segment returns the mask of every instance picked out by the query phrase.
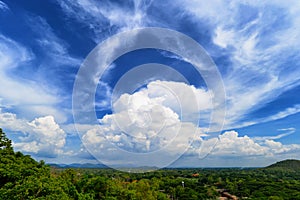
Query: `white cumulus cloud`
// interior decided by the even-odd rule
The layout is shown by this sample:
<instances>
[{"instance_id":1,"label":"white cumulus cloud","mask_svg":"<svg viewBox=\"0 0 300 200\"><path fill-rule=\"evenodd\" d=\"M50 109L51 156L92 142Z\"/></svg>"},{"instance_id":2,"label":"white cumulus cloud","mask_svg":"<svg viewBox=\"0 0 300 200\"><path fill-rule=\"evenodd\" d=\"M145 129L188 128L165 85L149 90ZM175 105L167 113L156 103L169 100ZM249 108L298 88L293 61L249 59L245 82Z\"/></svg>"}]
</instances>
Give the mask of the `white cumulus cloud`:
<instances>
[{"instance_id":1,"label":"white cumulus cloud","mask_svg":"<svg viewBox=\"0 0 300 200\"><path fill-rule=\"evenodd\" d=\"M197 120L195 120L195 113L199 113L203 110L211 109L210 102L211 95L208 91L201 89L197 89L184 83L161 81L154 81L149 83L146 87L132 94L123 94L113 103L113 114L105 115L100 121L99 125L85 132L82 136L83 144L97 157L106 158L111 155L103 152L111 152L117 149L135 153L149 153L161 150L167 155L180 155L187 149L195 137L199 138L203 136L208 136L204 132L208 127L198 127ZM185 120L181 114L182 109L186 111ZM117 158L122 160L123 158Z\"/></svg>"},{"instance_id":2,"label":"white cumulus cloud","mask_svg":"<svg viewBox=\"0 0 300 200\"><path fill-rule=\"evenodd\" d=\"M13 132L17 135L18 140L13 141L13 145L16 150L37 155L40 157L54 157L58 155L63 153L63 149L66 141L66 134L55 121L53 116L49 116L41 117L35 119L31 121L28 121L24 119L19 119L16 114L5 112L0 114L0 127Z\"/></svg>"},{"instance_id":3,"label":"white cumulus cloud","mask_svg":"<svg viewBox=\"0 0 300 200\"><path fill-rule=\"evenodd\" d=\"M300 151L300 144L283 144L280 142L272 140L275 139L279 139L276 137L271 137L259 138L258 141L256 137L252 138L246 135L241 137L238 132L234 131L227 131L220 135L217 142L215 137L205 141L201 140L203 146L213 146L210 152L206 152L210 156L215 157L213 156L226 157L228 156L233 157L245 157L245 158L253 156L261 156L272 157L277 156L280 154L292 154L296 151ZM193 150L194 153L198 153L194 148Z\"/></svg>"}]
</instances>

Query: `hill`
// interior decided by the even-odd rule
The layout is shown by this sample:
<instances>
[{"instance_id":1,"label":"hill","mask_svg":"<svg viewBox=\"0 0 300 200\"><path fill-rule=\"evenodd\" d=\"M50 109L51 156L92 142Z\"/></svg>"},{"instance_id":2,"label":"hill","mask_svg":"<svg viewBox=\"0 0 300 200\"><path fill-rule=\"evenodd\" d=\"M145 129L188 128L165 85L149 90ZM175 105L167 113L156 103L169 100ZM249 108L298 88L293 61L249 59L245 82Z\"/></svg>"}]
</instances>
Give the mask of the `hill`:
<instances>
[{"instance_id":1,"label":"hill","mask_svg":"<svg viewBox=\"0 0 300 200\"><path fill-rule=\"evenodd\" d=\"M266 169L284 170L299 171L300 171L300 160L289 159L287 160L280 161L276 163L266 167Z\"/></svg>"},{"instance_id":2,"label":"hill","mask_svg":"<svg viewBox=\"0 0 300 200\"><path fill-rule=\"evenodd\" d=\"M100 168L98 169L109 168L105 165L101 164L83 163L84 164L79 163L65 164L61 164L49 163L48 165L52 167L59 168L80 168L93 169Z\"/></svg>"}]
</instances>

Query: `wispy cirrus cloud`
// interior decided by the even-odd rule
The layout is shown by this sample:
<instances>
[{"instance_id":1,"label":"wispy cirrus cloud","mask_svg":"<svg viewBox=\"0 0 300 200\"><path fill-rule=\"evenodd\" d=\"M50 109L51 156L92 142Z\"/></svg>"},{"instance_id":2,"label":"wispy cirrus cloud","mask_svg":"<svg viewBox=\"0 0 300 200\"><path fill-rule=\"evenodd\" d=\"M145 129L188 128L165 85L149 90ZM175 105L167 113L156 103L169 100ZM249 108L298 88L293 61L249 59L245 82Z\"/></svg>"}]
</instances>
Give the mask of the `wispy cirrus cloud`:
<instances>
[{"instance_id":1,"label":"wispy cirrus cloud","mask_svg":"<svg viewBox=\"0 0 300 200\"><path fill-rule=\"evenodd\" d=\"M3 99L5 99L9 106L9 102L14 105L18 105L31 103L36 104L47 104L56 103L57 99L49 93L45 93L44 89L40 88L30 81L26 83L23 81L14 79L10 77L9 71L20 66L29 62L34 58L34 54L23 46L12 40L0 34L0 54L2 62L0 66L1 70L0 74L1 76L1 88L0 93Z\"/></svg>"},{"instance_id":2,"label":"wispy cirrus cloud","mask_svg":"<svg viewBox=\"0 0 300 200\"><path fill-rule=\"evenodd\" d=\"M268 102L272 102L281 94L299 85L300 70L296 66L300 59L297 53L297 48L299 44L298 38L300 33L298 24L300 17L297 11L299 10L298 2L294 1L289 4L283 4L276 1L270 2L254 2L250 1L238 2L227 2L216 0L205 3L194 1L184 2L179 0L169 5L178 11L175 17L180 20L187 19L195 24L195 29L202 29L204 26L211 31L211 43L205 46L213 56L220 55L225 55L229 60L231 64L224 66L219 66L219 68L225 71L222 75L227 95L227 128L240 126L242 120L250 113L265 106ZM150 26L158 23L154 21L153 14L146 11L153 6L160 6L151 1L132 1L127 5L103 1L101 3L91 0L87 1L68 1L59 3L64 12L71 18L75 18L82 23L89 24L90 28L94 31L95 35L102 35L95 41L102 41L105 37L120 31L145 26ZM261 122L261 120L252 120L242 124L247 125ZM283 67L292 59L296 62L287 68ZM282 116L264 116L269 120L282 117ZM111 52L118 44L111 44L109 48ZM168 16L172 12L164 11L165 16ZM200 39L199 43L203 42L208 43ZM285 52L284 56L281 52ZM288 105L291 107L295 105Z\"/></svg>"},{"instance_id":3,"label":"wispy cirrus cloud","mask_svg":"<svg viewBox=\"0 0 300 200\"><path fill-rule=\"evenodd\" d=\"M296 129L294 128L285 128L283 129L278 129L277 131L285 132L284 133L274 136L270 136L256 137L252 138L256 141L267 140L275 140L280 139L287 136L292 134L295 133Z\"/></svg>"},{"instance_id":4,"label":"wispy cirrus cloud","mask_svg":"<svg viewBox=\"0 0 300 200\"><path fill-rule=\"evenodd\" d=\"M282 111L279 111L279 112L272 115L270 115L264 118L259 118L255 120L248 120L247 122L243 122L235 125L234 127L237 128L239 128L247 126L256 125L254 124L269 122L282 119L291 115L292 115L296 114L300 112L300 107L298 103L297 105L290 107L289 107Z\"/></svg>"},{"instance_id":5,"label":"wispy cirrus cloud","mask_svg":"<svg viewBox=\"0 0 300 200\"><path fill-rule=\"evenodd\" d=\"M5 35L0 33L0 55L2 61L0 65L1 70L0 74L1 78L0 95L0 99L1 107L8 109L19 114L23 117L31 119L37 117L48 115L53 115L60 122L65 122L70 116L70 107L66 102L71 100L71 93L65 90L70 88L64 83L69 82L71 83L75 75L74 73L60 74L69 71L68 68L74 68L80 65L82 58L75 57L69 54L69 45L62 39L57 36L54 29L50 25L45 18L29 12L20 11L24 25L32 34L31 40L24 42L17 41Z\"/></svg>"},{"instance_id":6,"label":"wispy cirrus cloud","mask_svg":"<svg viewBox=\"0 0 300 200\"><path fill-rule=\"evenodd\" d=\"M0 1L0 10L1 10L5 11L10 10L7 4L6 4L2 1Z\"/></svg>"},{"instance_id":7,"label":"wispy cirrus cloud","mask_svg":"<svg viewBox=\"0 0 300 200\"><path fill-rule=\"evenodd\" d=\"M211 39L215 47L209 46L208 49L213 55L217 54L226 55L230 61L230 65L227 66L226 73L222 74L227 96L227 128L240 126L240 123L247 114L262 107L269 102L273 101L281 94L299 85L300 72L296 65L300 60L296 53L297 47L299 43L295 38L299 38L299 28L298 24L300 17L297 11L299 8L297 0L290 4L281 4L277 2L250 2L252 1L226 3L223 1L216 0L204 4L198 1L191 1L187 2L177 1L172 5L178 10L180 4L182 14L175 17L183 16L194 22L202 22L196 29L206 23L212 34ZM65 11L71 16L72 13L79 12L75 17L82 22L87 21L91 22L92 29L96 32L106 32L115 33L123 30L140 27L147 25L156 24L151 15L146 10L155 2L147 1L133 1L128 8L121 4L105 2L100 4L91 0L83 2L64 2L60 4ZM296 62L288 68L282 67L292 59ZM264 116L269 120L282 117L282 116ZM262 122L258 120L244 123L244 125ZM219 66L220 69L226 66ZM279 60L274 60L275 56ZM274 14L279 12L280 15ZM285 52L284 56L281 52ZM109 12L112 10L116 12Z\"/></svg>"},{"instance_id":8,"label":"wispy cirrus cloud","mask_svg":"<svg viewBox=\"0 0 300 200\"><path fill-rule=\"evenodd\" d=\"M288 116L295 114L300 112L300 105L298 104L292 107L286 108L285 110L281 111L274 115L272 115L266 119L266 121L277 120L277 119L281 119Z\"/></svg>"},{"instance_id":9,"label":"wispy cirrus cloud","mask_svg":"<svg viewBox=\"0 0 300 200\"><path fill-rule=\"evenodd\" d=\"M300 29L298 25L300 18L299 12L300 6L298 1L294 1L287 3L280 3L276 1L260 2L255 1L233 2L235 1L227 2L215 0L205 4L198 1L191 1L187 2L177 1L176 5L183 5L183 11L189 16L191 20L198 21L208 24L214 34L211 41L220 49L207 48L218 58L217 54L225 55L229 58L230 63L226 68L226 72L222 74L228 100L227 102L228 108L227 123L228 127L238 126L241 120L249 113L264 106L265 104L274 100L281 94L295 87L300 85L299 77L300 73L298 65L300 60L297 50L300 42L295 40L300 36ZM264 116L269 120L275 120L293 114L295 109L286 108L286 110L279 111L278 115L270 116ZM226 66L218 66L223 69ZM253 123L260 123L258 120Z\"/></svg>"},{"instance_id":10,"label":"wispy cirrus cloud","mask_svg":"<svg viewBox=\"0 0 300 200\"><path fill-rule=\"evenodd\" d=\"M112 34L119 32L141 27L146 26L148 22L147 13L147 9L151 6L152 1L132 0L126 3L106 1L99 2L94 0L80 1L71 1L60 1L58 2L61 7L68 16L68 17L77 19L81 23L88 24L89 28L94 32L93 39L97 42L101 41Z\"/></svg>"},{"instance_id":11,"label":"wispy cirrus cloud","mask_svg":"<svg viewBox=\"0 0 300 200\"><path fill-rule=\"evenodd\" d=\"M1 70L0 75L1 82L0 87L0 91L1 107L19 112L23 111L24 116L29 117L34 117L44 115L45 113L43 109L30 109L33 107L42 107L50 109L55 116L60 120L64 120L65 116L56 106L60 101L56 92L57 91L51 90L47 85L36 84L36 81L13 76L10 72L21 66L30 64L35 57L33 53L25 47L13 40L2 35L0 35L0 58L2 61L0 65ZM29 110L31 110L30 114Z\"/></svg>"},{"instance_id":12,"label":"wispy cirrus cloud","mask_svg":"<svg viewBox=\"0 0 300 200\"><path fill-rule=\"evenodd\" d=\"M65 65L74 67L79 65L81 63L82 59L71 56L68 51L68 44L62 39L61 39L57 36L52 28L45 19L39 16L31 15L26 15L25 17L28 25L31 29L35 37L34 39L36 43L45 54L43 54L47 57L42 58L48 61L57 66Z\"/></svg>"}]
</instances>

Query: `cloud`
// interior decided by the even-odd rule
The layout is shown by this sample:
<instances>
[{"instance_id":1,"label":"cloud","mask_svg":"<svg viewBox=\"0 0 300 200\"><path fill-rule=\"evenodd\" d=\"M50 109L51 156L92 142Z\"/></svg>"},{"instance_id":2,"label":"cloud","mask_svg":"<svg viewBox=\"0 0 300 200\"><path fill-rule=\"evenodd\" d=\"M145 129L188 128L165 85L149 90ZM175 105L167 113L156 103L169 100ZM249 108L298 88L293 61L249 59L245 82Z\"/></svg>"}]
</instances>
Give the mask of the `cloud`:
<instances>
[{"instance_id":1,"label":"cloud","mask_svg":"<svg viewBox=\"0 0 300 200\"><path fill-rule=\"evenodd\" d=\"M40 151L44 151L47 152L48 150L52 150L55 154L59 153L61 148L64 147L65 141L65 133L54 120L54 116L45 116L47 117L43 117L37 118L30 122L29 125L32 128L34 135L30 135L26 138L22 138L24 141L33 139L38 143L40 147Z\"/></svg>"},{"instance_id":2,"label":"cloud","mask_svg":"<svg viewBox=\"0 0 300 200\"><path fill-rule=\"evenodd\" d=\"M264 118L260 118L256 120L249 121L235 125L236 128L238 128L253 125L255 124L268 122L277 120L282 119L291 115L292 115L296 114L300 112L300 105L298 104L291 107L287 108L284 110L272 115L270 115Z\"/></svg>"},{"instance_id":3,"label":"cloud","mask_svg":"<svg viewBox=\"0 0 300 200\"><path fill-rule=\"evenodd\" d=\"M14 68L17 68L18 66L30 61L33 57L33 54L24 47L20 45L14 41L1 35L0 36L0 57L2 61L0 65L1 72L0 73L1 79L0 94L2 98L9 102L13 104L21 104L25 105L29 103L38 104L48 104L55 103L58 101L56 97L52 96L50 92L45 92L44 93L45 89L41 88L34 83L31 83L31 81L27 81L27 82L11 78L9 76L8 72Z\"/></svg>"},{"instance_id":4,"label":"cloud","mask_svg":"<svg viewBox=\"0 0 300 200\"><path fill-rule=\"evenodd\" d=\"M274 140L279 139L292 134L295 133L296 129L294 128L287 128L283 129L278 129L278 131L282 131L286 132L275 136L269 136L257 137L252 138L257 141L262 140Z\"/></svg>"},{"instance_id":5,"label":"cloud","mask_svg":"<svg viewBox=\"0 0 300 200\"><path fill-rule=\"evenodd\" d=\"M96 158L109 160L109 162L117 162L122 163L124 160L124 156L118 155L112 156L113 152L122 151L140 154L153 153L160 150L162 151L161 155L168 156L178 156L186 150L194 139L194 137L198 138L208 136L204 133L209 128L205 127L198 128L198 120L195 120L195 113L212 108L206 98L210 96L209 92L203 89L197 89L184 83L157 80L149 83L146 87L132 94L123 94L113 103L113 114L106 115L99 121L99 125L84 132L84 130L90 126L79 126L80 132L82 132L82 138L83 143L87 148ZM140 164L144 162L151 162L148 160L142 160L135 164ZM159 160L150 160L156 164ZM127 157L127 161L131 160Z\"/></svg>"},{"instance_id":6,"label":"cloud","mask_svg":"<svg viewBox=\"0 0 300 200\"><path fill-rule=\"evenodd\" d=\"M285 109L285 110L278 112L278 113L267 118L266 120L270 121L273 120L281 119L286 117L290 115L296 114L296 113L300 112L300 105L298 104L292 107L288 108Z\"/></svg>"},{"instance_id":7,"label":"cloud","mask_svg":"<svg viewBox=\"0 0 300 200\"><path fill-rule=\"evenodd\" d=\"M300 146L299 144L295 144L283 145L282 143L271 140L266 140L264 144L265 145L270 149L270 151L271 155L278 154L287 154L297 152L299 152L300 148Z\"/></svg>"},{"instance_id":8,"label":"cloud","mask_svg":"<svg viewBox=\"0 0 300 200\"><path fill-rule=\"evenodd\" d=\"M288 131L289 133L293 133L297 130L295 128L291 127L289 128L276 129L278 130L276 131Z\"/></svg>"},{"instance_id":9,"label":"cloud","mask_svg":"<svg viewBox=\"0 0 300 200\"><path fill-rule=\"evenodd\" d=\"M111 109L111 104L112 88L106 83L100 80L97 86L96 97L95 106L98 111Z\"/></svg>"},{"instance_id":10,"label":"cloud","mask_svg":"<svg viewBox=\"0 0 300 200\"><path fill-rule=\"evenodd\" d=\"M26 120L17 118L16 114L5 112L0 112L0 127L15 133L18 139L13 140L13 145L16 150L32 154L39 157L55 157L59 154L64 154L63 150L66 140L66 134L55 121L53 116L49 116L41 117L35 119L31 121Z\"/></svg>"},{"instance_id":11,"label":"cloud","mask_svg":"<svg viewBox=\"0 0 300 200\"><path fill-rule=\"evenodd\" d=\"M195 23L198 29L197 24L203 25L202 22L208 26L213 34L210 39L212 47L207 48L228 57L230 62L228 66L220 66L220 69L226 69L226 73L222 74L227 96L228 115L226 123L228 127L240 127L242 121L248 114L274 100L282 93L299 85L299 69L284 71L282 66L295 54L299 42L294 39L300 34L296 23L299 18L296 13L297 9L287 4L282 5L277 2L255 3L246 1L240 2L226 2L215 0L208 3L202 3L198 1L191 1L187 2L177 1L171 5L182 11L177 17L181 16L188 17ZM154 144L149 140L152 127L144 127L150 123L153 115L162 122L165 118L164 113L154 113L155 104L159 107L161 112L169 109L179 116L173 118L177 124L183 125L185 121L180 116L180 109L186 110L186 119L195 119L198 112L212 109L211 102L213 95L203 89L201 96L203 102L197 102L202 109L192 109L187 93L183 93L180 108L177 104L176 98L167 98L172 93L167 93L163 90L164 96L162 101L161 89L153 83L148 85L146 94L141 92L120 96L119 105L115 104L113 115L108 115L102 119L100 129L92 129L84 134L85 141L97 148L98 143L104 144L108 141L115 144L119 148L124 148L128 150L145 152L153 150L163 144L158 141ZM106 3L101 6L93 1L78 2L64 2L60 4L70 16L75 16L81 22L91 22L91 28L95 32L106 32L115 33L119 31L151 24L149 14L141 7L137 6L138 12L123 7L120 11L118 4ZM271 141L287 135L283 134L273 137L263 138L258 142L253 138L247 136L241 137L235 132L226 132L219 138L221 142L217 143L215 138L204 141L200 137L194 141L192 149L197 152L199 145L210 147L216 145L216 155L270 155L280 151L270 148ZM271 121L285 117L297 112L297 108L284 110L273 116L266 116L264 120L258 119L244 122L243 126L260 123L267 120ZM185 90L183 85L164 83L166 87L175 90L179 94ZM108 48L108 57L113 54L120 41L116 40ZM128 13L134 13L133 21L128 21ZM140 133L141 128L136 127L142 127L148 133L144 135ZM124 130L132 133L132 135L124 134ZM98 20L98 24L93 23L94 19ZM279 10L282 15L276 15ZM102 35L100 40L107 37ZM108 14L107 10L114 10ZM151 92L156 95L150 97ZM81 14L74 15L77 11ZM107 24L100 27L99 24ZM273 58L279 58L276 62ZM144 111L139 107L145 107ZM141 15L139 11L144 11ZM204 116L208 119L208 115Z\"/></svg>"},{"instance_id":12,"label":"cloud","mask_svg":"<svg viewBox=\"0 0 300 200\"><path fill-rule=\"evenodd\" d=\"M6 4L2 1L0 1L0 10L1 10L5 11L10 10L7 4Z\"/></svg>"},{"instance_id":13,"label":"cloud","mask_svg":"<svg viewBox=\"0 0 300 200\"><path fill-rule=\"evenodd\" d=\"M108 1L98 2L93 0L81 1L69 1L57 1L63 10L69 17L77 19L81 23L87 24L94 34L92 39L98 43L99 42L109 36L108 34L120 32L128 30L135 28L144 27L148 22L147 13L147 9L151 6L152 1L135 0L129 1L125 6L125 4Z\"/></svg>"},{"instance_id":14,"label":"cloud","mask_svg":"<svg viewBox=\"0 0 300 200\"><path fill-rule=\"evenodd\" d=\"M7 112L2 112L1 110L0 115L0 126L7 129L15 131L21 131L19 132L26 131L27 129L27 124L25 120L17 119L16 114L11 113Z\"/></svg>"},{"instance_id":15,"label":"cloud","mask_svg":"<svg viewBox=\"0 0 300 200\"><path fill-rule=\"evenodd\" d=\"M40 49L41 50L45 52L47 54L45 54L51 62L55 65L60 65L58 66L65 65L72 66L72 67L80 64L81 63L81 59L73 57L68 53L68 44L57 36L52 28L45 19L39 16L36 16L28 15L24 18L26 18L27 25L32 29L33 33L35 36L34 41L39 45ZM47 58L42 58L45 59Z\"/></svg>"},{"instance_id":16,"label":"cloud","mask_svg":"<svg viewBox=\"0 0 300 200\"><path fill-rule=\"evenodd\" d=\"M160 26L182 31L196 39L218 60L219 56L226 57L227 65L219 61L226 92L228 109L227 127L239 127L281 119L299 112L299 104L289 105L281 110L277 110L261 119L246 120L247 115L261 108L285 92L299 86L300 71L298 66L299 60L300 14L298 1L284 2L275 0L266 2L256 1L229 2L218 0L203 2L194 0L188 1L179 0L162 2L133 0L126 3L112 1L80 0L56 1L69 19L77 19L76 23L67 20L63 22L79 25L85 30L93 32L90 39L99 42L118 32L146 26ZM132 94L122 94L113 106L113 114L107 115L100 120L100 128L92 125L77 124L76 127L83 136L83 141L95 149L100 149L104 152L113 152L114 148L106 143L112 143L117 148L128 151L146 153L165 147L171 140L173 146L168 146L166 155L184 151L188 143L193 140L189 151L193 154L199 154L199 148L204 155L210 152L211 147L216 147L212 155L218 156L229 155L270 155L290 152L297 149L298 145L285 145L275 140L293 133L295 129L279 130L286 132L274 136L254 138L242 136L235 132L226 132L218 138L204 139L207 135L213 105L212 101L217 96L209 90L180 83L161 81L152 81L147 87ZM26 12L23 16L27 26L32 30L32 49L0 33L0 96L1 120L0 125L14 132L19 132L23 134L15 143L19 149L41 155L51 151L55 155L64 154L65 132L71 133L75 132L71 125L57 125L66 121L71 111L63 107L68 104L70 95L59 86L65 86L66 81L73 81L66 76L69 66L78 66L81 60L70 55L68 43L58 36L55 29L47 19ZM97 111L110 109L112 90L108 84L100 82L95 104ZM133 42L117 38L105 47L103 61L118 54L117 47L122 43ZM90 82L99 83L98 68L91 72L97 78L84 80L81 86L85 88L91 88ZM20 76L19 73L28 68L39 69L28 77ZM4 2L0 1L0 11L4 12L10 9ZM62 85L57 85L56 77L63 77ZM84 106L85 94L79 94L77 98L81 98ZM173 58L188 62L189 61L171 54ZM100 67L102 60L91 63ZM60 140L55 144L52 134ZM196 132L196 139L189 134ZM200 129L197 119L201 117ZM50 129L51 134L46 132L46 127ZM67 70L62 73L56 70ZM182 51L188 52L187 48Z\"/></svg>"},{"instance_id":17,"label":"cloud","mask_svg":"<svg viewBox=\"0 0 300 200\"><path fill-rule=\"evenodd\" d=\"M226 131L226 132L219 136L219 142L218 142L213 150L212 154L217 155L233 155L235 154L239 156L264 155L266 151L266 148L262 146L255 142L254 141L254 140L247 136L239 137L237 132L235 131Z\"/></svg>"},{"instance_id":18,"label":"cloud","mask_svg":"<svg viewBox=\"0 0 300 200\"><path fill-rule=\"evenodd\" d=\"M225 55L230 61L229 66L223 66L222 62L218 68L222 69L226 67L226 73L222 73L227 97L227 127L235 127L240 126L240 122L248 113L262 107L272 101L285 92L299 86L299 80L300 70L291 61L299 62L298 49L300 44L298 39L300 32L299 24L300 18L299 12L300 8L298 0L287 3L280 3L277 1L257 2L259 1L227 2L216 0L204 3L197 1L184 2L179 0L175 2L175 6L182 6L182 11L191 20L205 23L211 30L213 34L211 40L216 45L216 49L209 45L208 49L214 56ZM275 120L294 113L292 110L279 112L277 116L265 116L270 120ZM260 119L248 123L261 123ZM288 68L284 67L287 65L291 66Z\"/></svg>"},{"instance_id":19,"label":"cloud","mask_svg":"<svg viewBox=\"0 0 300 200\"><path fill-rule=\"evenodd\" d=\"M290 144L286 145L279 142L274 141L274 139L278 139L287 135L281 135L274 137L256 137L252 138L246 135L244 136L239 136L239 133L235 131L227 131L220 135L216 143L215 138L209 139L202 142L204 146L215 145L211 152L206 152L209 153L208 157L228 157L226 156L235 157L249 157L256 156L273 157L277 156L281 154L292 154L300 150L300 144ZM193 152L195 156L198 152L194 150Z\"/></svg>"},{"instance_id":20,"label":"cloud","mask_svg":"<svg viewBox=\"0 0 300 200\"><path fill-rule=\"evenodd\" d=\"M240 126L240 122L250 113L256 109L260 108L278 97L282 93L299 85L300 70L295 67L290 67L294 70L283 70L283 65L292 57L300 58L295 55L300 42L295 38L299 38L299 25L300 18L298 13L299 7L293 5L300 4L296 1L290 4L283 4L276 1L272 2L245 1L241 2L232 2L228 3L218 0L211 1L207 3L192 0L188 2L178 1L172 2L168 2L168 6L176 8L179 13L176 17L180 20L187 17L190 21L195 22L197 28L207 25L213 35L211 38L212 45L207 47L213 55L226 55L230 62L230 66L219 66L221 70L226 68L226 73L222 74L227 96L227 128ZM150 25L157 24L153 19L154 15L147 11L153 6L154 2L150 1L132 1L127 5L119 4L106 1L99 3L92 0L86 1L70 1L58 2L65 13L70 17L75 18L81 23L88 24L94 32L96 42L99 42L113 34L121 31ZM113 55L120 41L116 40L108 47L108 56ZM259 120L244 123L244 124L259 123ZM166 14L171 14L167 10ZM105 101L102 105L107 105ZM224 119L220 119L220 124ZM280 59L275 61L274 58ZM285 52L284 56L281 52Z\"/></svg>"},{"instance_id":21,"label":"cloud","mask_svg":"<svg viewBox=\"0 0 300 200\"><path fill-rule=\"evenodd\" d=\"M227 158L230 158L233 163L229 166L235 166L235 159L242 159L246 162L251 163L251 166L258 166L265 165L263 161L258 158L263 158L267 160L275 160L279 158L294 157L296 152L299 152L300 148L300 144L283 144L274 140L284 137L284 135L280 135L277 137L253 138L246 135L241 137L237 131L226 131L217 138L203 139L209 135L203 134L203 130L197 130L197 135L201 137L190 137L187 141L187 137L184 133L194 127L192 124L182 123L181 126L184 126L183 130L180 134L176 136L177 143L172 143L176 145L169 148L167 148L169 153L162 156L167 156L176 153L183 153L182 159L190 158L191 165L204 162L214 163L217 167L218 163L223 167ZM155 141L158 148L162 148L164 145L168 145L168 142L158 144L158 141L145 139L150 136L145 134L137 135L139 134L134 135L135 139L125 134L127 132L120 133L116 128L114 133L111 133L115 124L110 127L104 126L88 130L83 136L83 142L97 159L103 160L108 163L113 163L117 165L121 163L125 165L131 159L118 156L113 152L119 152L115 149L125 149L128 151L132 151L138 154L142 153L151 152L148 150L153 150L153 141ZM146 161L135 160L136 166ZM114 143L114 146L108 145L108 143ZM257 158L257 163L252 163L256 160L253 158ZM189 143L188 147L183 143ZM155 163L157 160L149 162ZM185 166L182 162L180 166Z\"/></svg>"},{"instance_id":22,"label":"cloud","mask_svg":"<svg viewBox=\"0 0 300 200\"><path fill-rule=\"evenodd\" d=\"M7 37L0 35L0 57L1 61L0 68L1 69L0 74L0 99L1 107L8 109L18 110L28 117L36 116L40 116L44 115L46 110L51 110L51 114L55 115L63 122L66 118L64 114L55 107L60 101L56 92L56 91L43 84L37 84L37 81L20 78L11 74L11 71L19 67L24 65L28 65L36 56L29 50L20 44ZM35 109L38 107L44 109Z\"/></svg>"},{"instance_id":23,"label":"cloud","mask_svg":"<svg viewBox=\"0 0 300 200\"><path fill-rule=\"evenodd\" d=\"M131 146L133 151L138 146L141 147L142 151L154 150L163 146L176 134L176 129L182 126L187 126L187 124L183 125L182 122L194 122L195 113L199 113L202 110L211 108L210 103L208 100L210 96L209 92L201 89L197 89L193 86L189 86L184 83L169 82L163 81L153 81L148 84L146 89L143 89L131 95L129 94L123 94L113 105L113 114L104 116L100 121L101 124L100 129L101 135L98 139L102 141L106 139L109 141L118 143L125 146ZM87 136L83 137L90 143L94 140L87 140L91 134L95 137L95 132L87 132ZM192 103L198 103L193 98L199 100L199 108ZM189 128L194 129L198 126L196 123ZM182 113L186 113L183 117ZM93 141L98 141L97 139Z\"/></svg>"}]
</instances>

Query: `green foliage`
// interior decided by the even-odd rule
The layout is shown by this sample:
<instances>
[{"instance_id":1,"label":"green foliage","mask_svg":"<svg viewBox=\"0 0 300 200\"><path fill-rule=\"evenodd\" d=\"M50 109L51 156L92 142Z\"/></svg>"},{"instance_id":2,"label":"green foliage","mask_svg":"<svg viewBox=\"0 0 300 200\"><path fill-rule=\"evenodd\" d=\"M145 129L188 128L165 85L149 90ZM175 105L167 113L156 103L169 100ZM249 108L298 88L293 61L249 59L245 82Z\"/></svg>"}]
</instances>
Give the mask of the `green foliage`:
<instances>
[{"instance_id":1,"label":"green foliage","mask_svg":"<svg viewBox=\"0 0 300 200\"><path fill-rule=\"evenodd\" d=\"M300 162L299 160L295 160L289 159L287 160L281 161L271 165L267 167L266 168L266 169L273 170L282 170L287 171L285 170L299 171L300 169Z\"/></svg>"},{"instance_id":2,"label":"green foliage","mask_svg":"<svg viewBox=\"0 0 300 200\"><path fill-rule=\"evenodd\" d=\"M39 162L36 161L29 156L28 155L24 155L20 152L14 152L12 147L11 142L2 131L0 128L0 195L0 199L16 199L14 200L23 199L70 199L64 191L63 184L54 178L50 174L50 168L43 161Z\"/></svg>"},{"instance_id":3,"label":"green foliage","mask_svg":"<svg viewBox=\"0 0 300 200\"><path fill-rule=\"evenodd\" d=\"M11 140L8 139L5 134L0 127L0 157L3 154L7 154L11 153L9 154L13 153L12 143Z\"/></svg>"}]
</instances>

